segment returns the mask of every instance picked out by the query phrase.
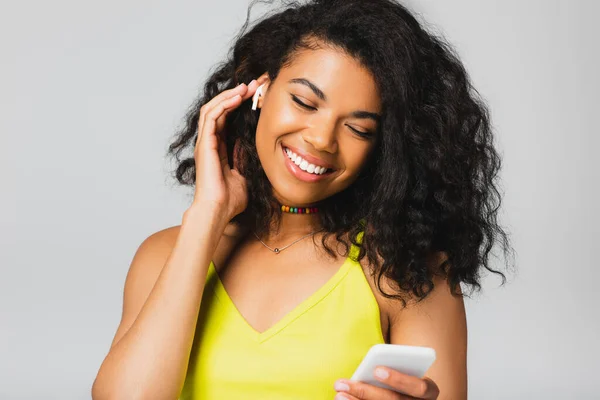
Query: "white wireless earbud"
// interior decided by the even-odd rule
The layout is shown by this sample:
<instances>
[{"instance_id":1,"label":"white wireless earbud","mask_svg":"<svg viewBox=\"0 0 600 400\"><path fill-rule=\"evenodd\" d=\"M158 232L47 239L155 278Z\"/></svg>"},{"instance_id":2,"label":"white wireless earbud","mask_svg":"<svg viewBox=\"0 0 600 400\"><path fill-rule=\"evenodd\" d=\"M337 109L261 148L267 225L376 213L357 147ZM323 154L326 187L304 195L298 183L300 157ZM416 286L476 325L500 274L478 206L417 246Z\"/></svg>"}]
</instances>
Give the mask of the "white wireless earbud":
<instances>
[{"instance_id":1,"label":"white wireless earbud","mask_svg":"<svg viewBox=\"0 0 600 400\"><path fill-rule=\"evenodd\" d=\"M262 89L264 85L264 83L257 88L255 93L253 96L253 101L252 110L256 110L257 109L258 99L261 94L262 96Z\"/></svg>"}]
</instances>

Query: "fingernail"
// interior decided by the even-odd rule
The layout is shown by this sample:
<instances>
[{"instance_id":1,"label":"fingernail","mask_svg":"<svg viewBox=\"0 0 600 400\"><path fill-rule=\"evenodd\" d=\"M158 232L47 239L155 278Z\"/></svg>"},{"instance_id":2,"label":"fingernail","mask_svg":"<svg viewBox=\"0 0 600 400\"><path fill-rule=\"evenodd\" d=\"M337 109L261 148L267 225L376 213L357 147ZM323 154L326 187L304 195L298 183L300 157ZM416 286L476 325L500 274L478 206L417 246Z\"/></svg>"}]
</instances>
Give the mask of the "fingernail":
<instances>
[{"instance_id":1,"label":"fingernail","mask_svg":"<svg viewBox=\"0 0 600 400\"><path fill-rule=\"evenodd\" d=\"M334 385L334 389L337 391L349 391L350 389L349 385L345 383L338 381L336 381Z\"/></svg>"},{"instance_id":2,"label":"fingernail","mask_svg":"<svg viewBox=\"0 0 600 400\"><path fill-rule=\"evenodd\" d=\"M257 81L254 79L250 81L248 85L248 86L253 85L251 84Z\"/></svg>"},{"instance_id":3,"label":"fingernail","mask_svg":"<svg viewBox=\"0 0 600 400\"><path fill-rule=\"evenodd\" d=\"M374 373L374 375L378 378L382 379L386 379L389 377L389 373L385 370L380 368L377 368Z\"/></svg>"},{"instance_id":4,"label":"fingernail","mask_svg":"<svg viewBox=\"0 0 600 400\"><path fill-rule=\"evenodd\" d=\"M335 396L334 400L348 400L348 398L342 394L340 393L339 393Z\"/></svg>"}]
</instances>

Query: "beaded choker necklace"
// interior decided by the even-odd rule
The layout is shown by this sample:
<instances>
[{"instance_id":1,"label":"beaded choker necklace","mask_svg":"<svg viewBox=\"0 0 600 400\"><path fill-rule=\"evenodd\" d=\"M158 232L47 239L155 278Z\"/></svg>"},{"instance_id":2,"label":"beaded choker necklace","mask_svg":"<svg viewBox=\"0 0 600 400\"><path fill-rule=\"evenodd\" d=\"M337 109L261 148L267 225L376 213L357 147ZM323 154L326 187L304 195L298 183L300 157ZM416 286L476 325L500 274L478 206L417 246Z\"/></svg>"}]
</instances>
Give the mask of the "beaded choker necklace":
<instances>
[{"instance_id":1,"label":"beaded choker necklace","mask_svg":"<svg viewBox=\"0 0 600 400\"><path fill-rule=\"evenodd\" d=\"M281 205L281 210L284 212L302 214L318 213L318 208L316 207L293 207Z\"/></svg>"}]
</instances>

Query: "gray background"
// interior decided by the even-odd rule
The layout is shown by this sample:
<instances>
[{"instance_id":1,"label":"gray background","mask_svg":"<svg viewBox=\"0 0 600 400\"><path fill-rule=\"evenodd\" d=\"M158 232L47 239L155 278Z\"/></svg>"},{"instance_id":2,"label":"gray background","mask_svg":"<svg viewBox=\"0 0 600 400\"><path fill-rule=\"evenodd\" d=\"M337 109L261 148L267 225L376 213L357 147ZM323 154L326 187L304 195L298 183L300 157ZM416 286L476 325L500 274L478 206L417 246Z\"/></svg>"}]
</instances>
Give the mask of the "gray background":
<instances>
[{"instance_id":1,"label":"gray background","mask_svg":"<svg viewBox=\"0 0 600 400\"><path fill-rule=\"evenodd\" d=\"M120 318L124 278L136 248L150 233L179 223L191 192L177 187L167 175L170 167L163 156L170 139L211 66L225 54L231 38L245 19L247 1L119 1L87 2L61 0L1 3L0 146L0 399L89 399L92 382L110 344ZM491 106L498 146L503 154L504 225L512 232L518 269L504 288L493 274L485 279L483 293L466 302L469 328L469 391L471 399L599 399L595 373L599 372L598 312L595 291L600 274L591 251L598 242L598 167L596 162L598 101L598 1L432 0L407 3L456 46L476 86ZM265 9L257 6L253 17Z\"/></svg>"}]
</instances>

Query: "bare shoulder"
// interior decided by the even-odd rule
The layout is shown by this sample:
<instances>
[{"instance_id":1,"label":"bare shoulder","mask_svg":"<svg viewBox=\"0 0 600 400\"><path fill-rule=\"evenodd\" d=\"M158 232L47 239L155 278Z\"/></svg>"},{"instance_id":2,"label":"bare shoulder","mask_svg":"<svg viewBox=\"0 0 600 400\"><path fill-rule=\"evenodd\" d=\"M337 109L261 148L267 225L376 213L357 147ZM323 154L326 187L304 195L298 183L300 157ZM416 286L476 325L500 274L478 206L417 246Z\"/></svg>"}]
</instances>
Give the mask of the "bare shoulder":
<instances>
[{"instance_id":1,"label":"bare shoulder","mask_svg":"<svg viewBox=\"0 0 600 400\"><path fill-rule=\"evenodd\" d=\"M133 324L157 281L164 266L167 262L177 242L182 225L175 225L153 233L143 240L137 249L130 264L125 280L123 296L123 305L121 321L111 345L111 349L124 336ZM242 230L232 225L226 228L218 243L213 258L221 259L234 247Z\"/></svg>"},{"instance_id":2,"label":"bare shoulder","mask_svg":"<svg viewBox=\"0 0 600 400\"><path fill-rule=\"evenodd\" d=\"M378 275L375 271L373 265L369 263L366 257L360 262L368 282L377 301L382 318L382 327L384 333L389 331L394 323L399 321L401 316L414 311L418 312L417 307L413 307L414 301L408 300L405 307L399 299L395 298L386 297L382 292L389 294L397 294L397 283L384 275L383 274L378 282ZM437 289L439 289L430 294L430 298L437 296L442 292L446 282L440 276L434 276L433 279ZM446 257L445 253L434 253L430 258L430 264L432 269L440 264Z\"/></svg>"},{"instance_id":3,"label":"bare shoulder","mask_svg":"<svg viewBox=\"0 0 600 400\"><path fill-rule=\"evenodd\" d=\"M169 257L176 242L180 229L180 225L166 228L151 234L143 240L137 249L130 264L125 281L123 297L123 307L121 321L111 345L113 347L122 338L132 325L149 295L164 265Z\"/></svg>"},{"instance_id":4,"label":"bare shoulder","mask_svg":"<svg viewBox=\"0 0 600 400\"><path fill-rule=\"evenodd\" d=\"M389 333L391 321L395 312L401 306L398 300L385 297L382 291L386 293L394 293L392 282L387 277L382 276L378 283L378 275L374 270L373 266L369 262L365 256L360 262L362 268L369 284L372 292L377 302L380 312L381 323L382 331L386 340L389 340Z\"/></svg>"},{"instance_id":5,"label":"bare shoulder","mask_svg":"<svg viewBox=\"0 0 600 400\"><path fill-rule=\"evenodd\" d=\"M125 290L130 289L133 295L139 295L140 289L142 293L149 292L154 284L175 246L181 229L181 225L176 225L161 230L154 233L149 236L141 243L134 256L126 279ZM240 229L231 224L228 225L220 238L215 251L215 256L218 256L225 251L230 249L239 239Z\"/></svg>"},{"instance_id":6,"label":"bare shoulder","mask_svg":"<svg viewBox=\"0 0 600 400\"><path fill-rule=\"evenodd\" d=\"M132 263L132 267L134 264L138 265L140 259L153 260L150 264L144 264L151 267L157 265L161 259L166 260L170 254L175 244L181 227L181 225L176 225L158 231L153 233L142 241L135 254Z\"/></svg>"},{"instance_id":7,"label":"bare shoulder","mask_svg":"<svg viewBox=\"0 0 600 400\"><path fill-rule=\"evenodd\" d=\"M180 229L180 225L163 229L152 234L142 241L137 250L131 263L125 282L125 295L130 302L123 305L130 306L135 306L138 300L146 300L145 296L140 296L140 294L149 293L175 245Z\"/></svg>"}]
</instances>

